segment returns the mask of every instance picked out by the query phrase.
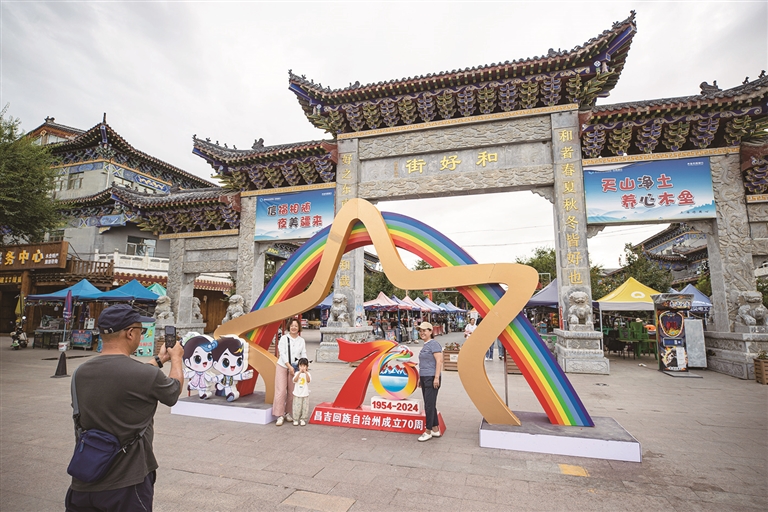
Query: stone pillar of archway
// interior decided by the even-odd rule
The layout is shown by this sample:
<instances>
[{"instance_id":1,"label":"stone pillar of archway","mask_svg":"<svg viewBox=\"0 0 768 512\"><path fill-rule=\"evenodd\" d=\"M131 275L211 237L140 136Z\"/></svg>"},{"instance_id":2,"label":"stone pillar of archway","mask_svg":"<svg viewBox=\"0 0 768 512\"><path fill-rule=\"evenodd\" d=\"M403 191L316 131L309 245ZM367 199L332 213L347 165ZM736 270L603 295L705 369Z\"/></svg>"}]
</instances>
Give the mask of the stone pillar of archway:
<instances>
[{"instance_id":1,"label":"stone pillar of archway","mask_svg":"<svg viewBox=\"0 0 768 512\"><path fill-rule=\"evenodd\" d=\"M711 157L710 162L715 201L717 206L717 217L715 221L699 221L693 225L706 233L714 315L714 329L709 324L705 337L708 356L707 361L708 367L716 371L745 379L754 379L754 358L758 350L768 347L768 327L761 325L751 326L741 325L738 321L739 306L743 304L745 294L757 293L753 266L752 249L754 241L750 233L749 214L744 194L744 188L739 155L731 154ZM756 308L762 305L758 297Z\"/></svg>"},{"instance_id":2,"label":"stone pillar of archway","mask_svg":"<svg viewBox=\"0 0 768 512\"><path fill-rule=\"evenodd\" d=\"M250 196L241 198L241 216L238 243L238 256L236 276L236 293L243 297L246 311L250 311L254 303L264 289L264 279L266 251L271 244L254 242L257 196Z\"/></svg>"},{"instance_id":3,"label":"stone pillar of archway","mask_svg":"<svg viewBox=\"0 0 768 512\"><path fill-rule=\"evenodd\" d=\"M609 360L604 356L602 346L602 333L595 330L595 321L592 317L592 302L589 259L587 245L588 236L578 119L578 111L572 111L551 114L552 138L552 156L554 175L554 220L556 248L559 306L563 328L554 330L558 337L557 354L558 362L564 371L572 373L610 374ZM574 315L568 310L572 306ZM579 317L578 322L572 320Z\"/></svg>"},{"instance_id":4,"label":"stone pillar of archway","mask_svg":"<svg viewBox=\"0 0 768 512\"><path fill-rule=\"evenodd\" d=\"M334 293L341 293L346 297L352 326L361 326L365 324L363 309L364 283L364 248L359 248L345 254L341 260L334 282ZM337 213L345 204L348 200L359 197L360 163L358 149L358 139L346 139L338 141L338 153L336 199L336 209Z\"/></svg>"}]
</instances>

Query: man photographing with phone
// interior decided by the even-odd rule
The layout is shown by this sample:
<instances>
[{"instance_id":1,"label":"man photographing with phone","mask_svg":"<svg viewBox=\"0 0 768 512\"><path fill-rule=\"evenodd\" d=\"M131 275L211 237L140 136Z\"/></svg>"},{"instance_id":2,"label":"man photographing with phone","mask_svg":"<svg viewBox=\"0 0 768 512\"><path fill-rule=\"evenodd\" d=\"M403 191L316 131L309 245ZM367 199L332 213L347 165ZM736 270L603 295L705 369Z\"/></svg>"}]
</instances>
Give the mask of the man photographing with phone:
<instances>
[{"instance_id":1,"label":"man photographing with phone","mask_svg":"<svg viewBox=\"0 0 768 512\"><path fill-rule=\"evenodd\" d=\"M183 381L182 363L183 347L178 343L169 348L162 344L158 355L146 365L130 357L138 347L143 335L142 322L154 322L152 318L144 317L127 305L115 305L104 310L99 317L98 324L103 342L102 354L81 365L74 374L79 412L79 423L83 430L96 429L113 434L123 446L136 439L124 452L117 455L107 473L98 481L87 483L73 478L65 499L66 511L96 510L117 511L152 510L155 476L158 464L153 453L153 421L158 402L172 407L178 399ZM158 368L170 361L171 366L168 377Z\"/></svg>"}]
</instances>

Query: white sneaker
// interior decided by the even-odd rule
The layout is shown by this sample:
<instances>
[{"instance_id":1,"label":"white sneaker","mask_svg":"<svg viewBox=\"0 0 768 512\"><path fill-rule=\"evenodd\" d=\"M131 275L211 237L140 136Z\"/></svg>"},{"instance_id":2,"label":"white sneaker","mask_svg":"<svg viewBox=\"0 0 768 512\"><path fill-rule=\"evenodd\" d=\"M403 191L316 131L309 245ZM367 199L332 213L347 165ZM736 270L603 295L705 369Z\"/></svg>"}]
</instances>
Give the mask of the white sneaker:
<instances>
[{"instance_id":1,"label":"white sneaker","mask_svg":"<svg viewBox=\"0 0 768 512\"><path fill-rule=\"evenodd\" d=\"M299 422L295 420L294 419L293 424L294 426L298 426L299 424Z\"/></svg>"},{"instance_id":2,"label":"white sneaker","mask_svg":"<svg viewBox=\"0 0 768 512\"><path fill-rule=\"evenodd\" d=\"M277 418L276 425L277 426L282 426L284 422L284 418L281 416Z\"/></svg>"},{"instance_id":3,"label":"white sneaker","mask_svg":"<svg viewBox=\"0 0 768 512\"><path fill-rule=\"evenodd\" d=\"M430 440L433 437L432 434L425 431L418 439L419 442L422 442Z\"/></svg>"},{"instance_id":4,"label":"white sneaker","mask_svg":"<svg viewBox=\"0 0 768 512\"><path fill-rule=\"evenodd\" d=\"M441 437L441 434L439 430L432 430L432 437Z\"/></svg>"},{"instance_id":5,"label":"white sneaker","mask_svg":"<svg viewBox=\"0 0 768 512\"><path fill-rule=\"evenodd\" d=\"M302 419L299 423L300 426L306 426L306 422L303 420Z\"/></svg>"},{"instance_id":6,"label":"white sneaker","mask_svg":"<svg viewBox=\"0 0 768 512\"><path fill-rule=\"evenodd\" d=\"M285 419L285 420L290 422L294 421L294 420L291 414L286 414Z\"/></svg>"}]
</instances>

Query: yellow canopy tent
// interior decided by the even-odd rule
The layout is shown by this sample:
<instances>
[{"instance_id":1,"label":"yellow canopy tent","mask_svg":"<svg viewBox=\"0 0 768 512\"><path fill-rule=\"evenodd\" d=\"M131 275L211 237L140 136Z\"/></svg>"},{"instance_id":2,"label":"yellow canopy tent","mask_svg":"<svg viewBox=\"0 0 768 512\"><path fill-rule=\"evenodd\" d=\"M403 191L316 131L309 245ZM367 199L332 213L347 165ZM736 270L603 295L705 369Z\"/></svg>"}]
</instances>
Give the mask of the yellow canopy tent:
<instances>
[{"instance_id":1,"label":"yellow canopy tent","mask_svg":"<svg viewBox=\"0 0 768 512\"><path fill-rule=\"evenodd\" d=\"M652 311L654 308L653 298L650 296L661 293L653 289L644 285L635 279L631 277L615 290L602 298L597 300L601 311Z\"/></svg>"}]
</instances>

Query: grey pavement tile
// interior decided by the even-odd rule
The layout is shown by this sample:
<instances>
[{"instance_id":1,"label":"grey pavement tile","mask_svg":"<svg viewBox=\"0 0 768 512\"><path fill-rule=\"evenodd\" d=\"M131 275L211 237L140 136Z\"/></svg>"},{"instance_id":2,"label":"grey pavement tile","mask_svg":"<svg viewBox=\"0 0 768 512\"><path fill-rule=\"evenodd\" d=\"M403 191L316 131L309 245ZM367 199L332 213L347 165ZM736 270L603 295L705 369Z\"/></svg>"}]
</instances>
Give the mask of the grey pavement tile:
<instances>
[{"instance_id":1,"label":"grey pavement tile","mask_svg":"<svg viewBox=\"0 0 768 512\"><path fill-rule=\"evenodd\" d=\"M292 474L286 474L275 482L276 485L282 485L286 487L301 490L326 494L338 483L338 481L321 479L316 477L310 478Z\"/></svg>"},{"instance_id":2,"label":"grey pavement tile","mask_svg":"<svg viewBox=\"0 0 768 512\"><path fill-rule=\"evenodd\" d=\"M284 505L295 506L322 512L346 512L354 504L355 500L340 496L328 495L303 491L296 491L285 499L282 504Z\"/></svg>"},{"instance_id":3,"label":"grey pavement tile","mask_svg":"<svg viewBox=\"0 0 768 512\"><path fill-rule=\"evenodd\" d=\"M765 506L755 508L751 507L730 505L724 507L723 504L710 502L685 500L672 496L665 497L670 503L676 512L721 512L725 511L744 512L763 512L766 510Z\"/></svg>"},{"instance_id":4,"label":"grey pavement tile","mask_svg":"<svg viewBox=\"0 0 768 512\"><path fill-rule=\"evenodd\" d=\"M443 486L462 486L466 484L467 477L465 474L437 469L432 469L410 468L407 473L406 478L433 482L438 485Z\"/></svg>"},{"instance_id":5,"label":"grey pavement tile","mask_svg":"<svg viewBox=\"0 0 768 512\"><path fill-rule=\"evenodd\" d=\"M670 484L660 483L651 484L625 481L624 486L628 492L665 497L671 496L675 496L680 499L698 501L700 498L688 487L677 485L673 485L674 479L668 483Z\"/></svg>"},{"instance_id":6,"label":"grey pavement tile","mask_svg":"<svg viewBox=\"0 0 768 512\"><path fill-rule=\"evenodd\" d=\"M285 487L279 484L272 485L250 482L240 482L223 490L225 492L242 497L245 503L257 503L261 502L280 503L293 493L295 489Z\"/></svg>"},{"instance_id":7,"label":"grey pavement tile","mask_svg":"<svg viewBox=\"0 0 768 512\"><path fill-rule=\"evenodd\" d=\"M340 482L344 482L362 485L367 485L374 481L375 475L357 471L330 467L325 467L314 476L319 479Z\"/></svg>"},{"instance_id":8,"label":"grey pavement tile","mask_svg":"<svg viewBox=\"0 0 768 512\"><path fill-rule=\"evenodd\" d=\"M469 507L469 502L460 498L421 493L401 490L393 498L390 503L394 505L400 506L405 510L476 510L479 508L476 503L473 507Z\"/></svg>"},{"instance_id":9,"label":"grey pavement tile","mask_svg":"<svg viewBox=\"0 0 768 512\"><path fill-rule=\"evenodd\" d=\"M506 474L498 474L492 475L467 475L466 486L475 487L483 489L508 489L514 492L528 492L529 486L528 481L508 477Z\"/></svg>"},{"instance_id":10,"label":"grey pavement tile","mask_svg":"<svg viewBox=\"0 0 768 512\"><path fill-rule=\"evenodd\" d=\"M348 482L340 482L329 492L334 495L343 496L353 499L358 503L387 505L400 488L394 485L395 479L385 479L387 480L377 481L370 485L360 485Z\"/></svg>"},{"instance_id":11,"label":"grey pavement tile","mask_svg":"<svg viewBox=\"0 0 768 512\"><path fill-rule=\"evenodd\" d=\"M5 506L0 506L1 510L12 510L15 512L36 512L61 511L64 507L65 494L61 494L58 499L46 499L36 496L31 496L18 492L3 490L1 499L3 504L12 504L12 509Z\"/></svg>"},{"instance_id":12,"label":"grey pavement tile","mask_svg":"<svg viewBox=\"0 0 768 512\"><path fill-rule=\"evenodd\" d=\"M725 506L740 506L754 508L762 507L764 511L768 506L768 498L765 487L756 489L754 494L742 494L711 491L705 491L693 490L701 501L716 503Z\"/></svg>"},{"instance_id":13,"label":"grey pavement tile","mask_svg":"<svg viewBox=\"0 0 768 512\"><path fill-rule=\"evenodd\" d=\"M522 495L526 502L521 504L525 510L525 504L530 503L533 496L551 506L551 510L604 510L608 511L625 510L649 510L660 511L673 509L667 500L662 497L616 491L603 490L595 487L570 487L558 488L551 484L531 483L529 495ZM558 489L556 493L552 491Z\"/></svg>"}]
</instances>

